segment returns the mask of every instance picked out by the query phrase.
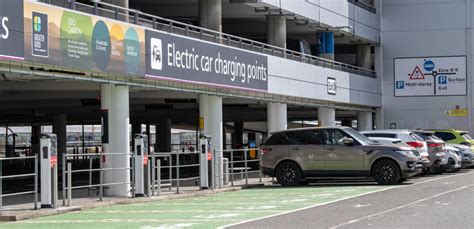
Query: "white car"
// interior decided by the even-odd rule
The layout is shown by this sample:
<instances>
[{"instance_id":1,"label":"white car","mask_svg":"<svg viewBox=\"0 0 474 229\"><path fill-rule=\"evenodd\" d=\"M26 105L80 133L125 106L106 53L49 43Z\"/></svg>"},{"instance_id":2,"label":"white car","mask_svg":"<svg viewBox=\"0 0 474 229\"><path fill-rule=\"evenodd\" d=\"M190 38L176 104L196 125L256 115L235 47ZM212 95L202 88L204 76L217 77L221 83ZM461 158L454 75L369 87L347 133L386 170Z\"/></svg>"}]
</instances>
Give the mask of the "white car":
<instances>
[{"instance_id":1,"label":"white car","mask_svg":"<svg viewBox=\"0 0 474 229\"><path fill-rule=\"evenodd\" d=\"M386 130L379 130L361 131L361 133L370 138L385 138L398 139L407 144L413 147L420 153L422 160L423 168L423 172L426 172L430 170L432 163L429 159L428 146L424 139L419 136L411 130L388 129Z\"/></svg>"},{"instance_id":2,"label":"white car","mask_svg":"<svg viewBox=\"0 0 474 229\"><path fill-rule=\"evenodd\" d=\"M446 159L442 161L442 172L443 171L458 171L461 169L462 165L462 159L461 154L462 156L461 150L455 147L446 145ZM447 162L445 163L443 163L443 162Z\"/></svg>"}]
</instances>

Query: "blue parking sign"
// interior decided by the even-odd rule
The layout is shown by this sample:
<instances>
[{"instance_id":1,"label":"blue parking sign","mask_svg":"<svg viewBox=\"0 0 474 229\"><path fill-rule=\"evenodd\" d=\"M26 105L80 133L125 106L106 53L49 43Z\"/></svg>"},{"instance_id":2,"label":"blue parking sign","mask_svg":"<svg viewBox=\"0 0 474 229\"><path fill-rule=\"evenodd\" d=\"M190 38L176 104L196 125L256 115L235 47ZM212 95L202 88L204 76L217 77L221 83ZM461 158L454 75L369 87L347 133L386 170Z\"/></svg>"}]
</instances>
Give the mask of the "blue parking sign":
<instances>
[{"instance_id":1,"label":"blue parking sign","mask_svg":"<svg viewBox=\"0 0 474 229\"><path fill-rule=\"evenodd\" d=\"M439 76L438 79L438 84L445 84L443 85L447 84L447 76Z\"/></svg>"},{"instance_id":2,"label":"blue parking sign","mask_svg":"<svg viewBox=\"0 0 474 229\"><path fill-rule=\"evenodd\" d=\"M396 89L404 89L404 85L405 85L404 81L396 81Z\"/></svg>"}]
</instances>

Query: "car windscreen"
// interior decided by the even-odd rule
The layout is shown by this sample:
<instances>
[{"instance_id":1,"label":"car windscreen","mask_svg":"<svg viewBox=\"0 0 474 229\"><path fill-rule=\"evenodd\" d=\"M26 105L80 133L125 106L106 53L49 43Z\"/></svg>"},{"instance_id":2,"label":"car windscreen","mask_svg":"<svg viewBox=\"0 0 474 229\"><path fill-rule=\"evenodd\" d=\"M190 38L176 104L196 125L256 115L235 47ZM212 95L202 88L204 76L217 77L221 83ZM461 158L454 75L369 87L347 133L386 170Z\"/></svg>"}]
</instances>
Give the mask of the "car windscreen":
<instances>
[{"instance_id":1,"label":"car windscreen","mask_svg":"<svg viewBox=\"0 0 474 229\"><path fill-rule=\"evenodd\" d=\"M472 137L467 133L461 133L461 136L466 140L472 140Z\"/></svg>"},{"instance_id":2,"label":"car windscreen","mask_svg":"<svg viewBox=\"0 0 474 229\"><path fill-rule=\"evenodd\" d=\"M370 139L364 135L357 131L351 128L346 128L343 130L354 138L354 140L358 141L361 145L373 145L377 144L376 142Z\"/></svg>"}]
</instances>

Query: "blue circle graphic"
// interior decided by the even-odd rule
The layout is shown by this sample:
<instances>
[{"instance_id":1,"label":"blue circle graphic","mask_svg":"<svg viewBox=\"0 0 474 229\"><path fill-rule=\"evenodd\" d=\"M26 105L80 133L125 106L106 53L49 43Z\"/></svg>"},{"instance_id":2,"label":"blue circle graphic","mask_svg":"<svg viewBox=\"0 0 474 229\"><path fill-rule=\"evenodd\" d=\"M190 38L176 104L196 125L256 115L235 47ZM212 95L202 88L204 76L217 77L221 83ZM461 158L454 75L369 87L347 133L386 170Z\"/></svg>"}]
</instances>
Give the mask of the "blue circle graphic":
<instances>
[{"instance_id":1,"label":"blue circle graphic","mask_svg":"<svg viewBox=\"0 0 474 229\"><path fill-rule=\"evenodd\" d=\"M433 61L429 60L425 61L425 62L423 66L425 70L426 71L432 72L430 71L434 70L435 67L435 63Z\"/></svg>"},{"instance_id":2,"label":"blue circle graphic","mask_svg":"<svg viewBox=\"0 0 474 229\"><path fill-rule=\"evenodd\" d=\"M107 70L110 61L111 55L111 40L107 26L103 21L98 21L95 25L93 30L92 39L92 49L94 58L96 65L100 70L105 71Z\"/></svg>"}]
</instances>

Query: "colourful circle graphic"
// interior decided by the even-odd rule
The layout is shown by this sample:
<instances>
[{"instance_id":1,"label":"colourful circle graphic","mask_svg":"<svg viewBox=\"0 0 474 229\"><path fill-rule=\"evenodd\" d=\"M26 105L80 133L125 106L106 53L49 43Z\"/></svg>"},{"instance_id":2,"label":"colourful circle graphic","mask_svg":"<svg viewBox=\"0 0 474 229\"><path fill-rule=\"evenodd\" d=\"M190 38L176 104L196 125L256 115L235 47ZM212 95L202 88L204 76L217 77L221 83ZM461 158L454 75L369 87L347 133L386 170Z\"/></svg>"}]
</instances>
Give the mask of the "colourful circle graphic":
<instances>
[{"instance_id":1,"label":"colourful circle graphic","mask_svg":"<svg viewBox=\"0 0 474 229\"><path fill-rule=\"evenodd\" d=\"M137 32L133 28L129 28L125 34L124 46L125 68L128 74L134 74L138 72L138 70L140 63L141 58L140 51L140 44Z\"/></svg>"},{"instance_id":2,"label":"colourful circle graphic","mask_svg":"<svg viewBox=\"0 0 474 229\"><path fill-rule=\"evenodd\" d=\"M41 18L39 16L35 16L34 19L34 31L37 32L41 32Z\"/></svg>"},{"instance_id":3,"label":"colourful circle graphic","mask_svg":"<svg viewBox=\"0 0 474 229\"><path fill-rule=\"evenodd\" d=\"M111 41L109 32L107 26L103 21L99 20L95 25L92 34L92 47L94 60L96 65L99 69L104 71L107 70L110 61L111 55Z\"/></svg>"}]
</instances>

